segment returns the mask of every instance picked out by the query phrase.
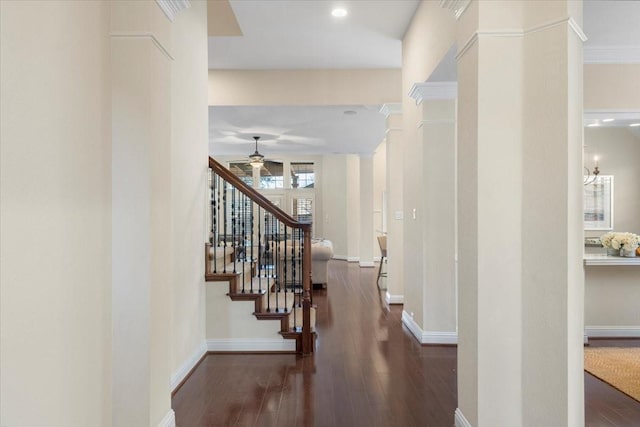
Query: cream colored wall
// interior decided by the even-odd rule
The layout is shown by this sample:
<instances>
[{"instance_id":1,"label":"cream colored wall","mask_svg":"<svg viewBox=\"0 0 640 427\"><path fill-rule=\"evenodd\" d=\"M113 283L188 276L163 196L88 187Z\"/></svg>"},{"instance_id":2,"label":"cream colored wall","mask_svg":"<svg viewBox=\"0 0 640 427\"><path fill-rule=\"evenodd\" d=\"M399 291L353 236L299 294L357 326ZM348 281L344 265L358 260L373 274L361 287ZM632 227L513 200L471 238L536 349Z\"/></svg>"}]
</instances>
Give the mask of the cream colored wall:
<instances>
[{"instance_id":1,"label":"cream colored wall","mask_svg":"<svg viewBox=\"0 0 640 427\"><path fill-rule=\"evenodd\" d=\"M460 20L458 68L458 135L459 293L458 406L472 425L584 425L582 354L583 278L581 237L582 183L580 178L582 141L582 40L567 24L566 17L571 16L580 26L580 16L571 14L572 2L473 2ZM519 29L534 28L539 29L518 36ZM556 206L553 217L545 213L548 206ZM514 37L501 37L502 33L515 30ZM475 32L477 39L468 39Z\"/></svg>"},{"instance_id":2,"label":"cream colored wall","mask_svg":"<svg viewBox=\"0 0 640 427\"><path fill-rule=\"evenodd\" d=\"M423 101L423 122L422 126L424 178L423 190L425 195L424 212L421 223L423 230L424 261L423 266L424 288L423 305L424 309L423 330L431 332L457 332L456 293L456 212L455 208L456 194L456 160L455 156L456 138L456 99Z\"/></svg>"},{"instance_id":3,"label":"cream colored wall","mask_svg":"<svg viewBox=\"0 0 640 427\"><path fill-rule=\"evenodd\" d=\"M398 102L401 85L401 75L398 69L358 69L354 70L209 70L209 105L352 105L356 104L369 105L379 105L391 102Z\"/></svg>"},{"instance_id":4,"label":"cream colored wall","mask_svg":"<svg viewBox=\"0 0 640 427\"><path fill-rule=\"evenodd\" d=\"M425 81L437 66L455 41L455 19L449 10L442 8L437 2L423 1L417 10L403 40L402 99L403 134L403 204L404 208L403 239L404 310L413 316L419 327L424 328L423 286L424 280L423 268L424 258L422 223L425 213L424 207L426 202L423 189L424 178L422 172L423 142L418 127L422 119L422 110L408 94L413 84Z\"/></svg>"},{"instance_id":5,"label":"cream colored wall","mask_svg":"<svg viewBox=\"0 0 640 427\"><path fill-rule=\"evenodd\" d=\"M53 426L76 427L112 425L111 414L111 178L109 5L105 2L33 2L1 1L0 6L0 121L0 212L2 235L0 242L0 325L0 426Z\"/></svg>"},{"instance_id":6,"label":"cream colored wall","mask_svg":"<svg viewBox=\"0 0 640 427\"><path fill-rule=\"evenodd\" d=\"M586 165L592 169L593 155L598 155L600 159L600 165L601 175L614 175L614 230L634 232L640 234L640 168L638 164L640 157L640 138L631 133L627 128L595 128L584 128L585 158ZM605 231L585 231L585 236L601 236Z\"/></svg>"},{"instance_id":7,"label":"cream colored wall","mask_svg":"<svg viewBox=\"0 0 640 427\"><path fill-rule=\"evenodd\" d=\"M637 78L640 74L640 64L584 64L584 106L585 110L612 110L617 111L632 110L636 111L640 109L640 79Z\"/></svg>"},{"instance_id":8,"label":"cream colored wall","mask_svg":"<svg viewBox=\"0 0 640 427\"><path fill-rule=\"evenodd\" d=\"M377 237L382 235L383 227L383 193L386 193L386 184L387 144L385 139L376 149L373 158L373 222L372 226L373 240L373 255L376 260L380 258L380 252Z\"/></svg>"},{"instance_id":9,"label":"cream colored wall","mask_svg":"<svg viewBox=\"0 0 640 427\"><path fill-rule=\"evenodd\" d=\"M204 243L208 235L205 218L207 170L208 112L206 88L208 84L207 61L207 37L206 2L191 2L191 8L180 12L172 25L172 47L175 52L179 52L171 66L171 178L171 310L171 376L175 379L181 368L201 355L201 347L205 337L204 326Z\"/></svg>"},{"instance_id":10,"label":"cream colored wall","mask_svg":"<svg viewBox=\"0 0 640 427\"><path fill-rule=\"evenodd\" d=\"M637 303L640 299L640 266L585 266L585 313L584 322L587 332L591 329L614 329L618 331L619 336L629 332L637 337L640 330L640 311Z\"/></svg>"},{"instance_id":11,"label":"cream colored wall","mask_svg":"<svg viewBox=\"0 0 640 427\"><path fill-rule=\"evenodd\" d=\"M347 201L346 197L347 169L347 155L327 155L323 157L323 171L320 191L322 195L323 203L322 221L323 221L323 237L332 241L334 249L334 256L347 260L349 246L347 226Z\"/></svg>"},{"instance_id":12,"label":"cream colored wall","mask_svg":"<svg viewBox=\"0 0 640 427\"><path fill-rule=\"evenodd\" d=\"M168 34L170 24L156 4L149 2L136 3L132 11L144 7L144 13L129 16L127 3L115 1L112 5L112 29L126 36L111 36L113 167L112 191L113 197L112 228L113 374L113 421L117 426L158 425L170 409L170 326L170 304L171 250L171 163L170 159L171 131L171 61L164 51L172 51L169 43L160 47L150 36L137 37L139 29L146 30L147 16L157 16L158 35ZM170 38L156 38L170 43Z\"/></svg>"}]
</instances>

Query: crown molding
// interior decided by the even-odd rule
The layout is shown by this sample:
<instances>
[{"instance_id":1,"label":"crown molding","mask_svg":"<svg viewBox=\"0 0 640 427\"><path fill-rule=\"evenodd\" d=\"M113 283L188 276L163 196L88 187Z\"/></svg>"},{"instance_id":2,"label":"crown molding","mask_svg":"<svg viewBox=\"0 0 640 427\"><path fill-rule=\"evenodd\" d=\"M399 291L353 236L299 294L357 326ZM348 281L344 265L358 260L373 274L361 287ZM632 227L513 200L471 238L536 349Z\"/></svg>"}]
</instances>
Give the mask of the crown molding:
<instances>
[{"instance_id":1,"label":"crown molding","mask_svg":"<svg viewBox=\"0 0 640 427\"><path fill-rule=\"evenodd\" d=\"M417 106L425 100L444 100L457 98L457 82L421 82L419 83L414 83L409 91L408 95L416 101Z\"/></svg>"},{"instance_id":2,"label":"crown molding","mask_svg":"<svg viewBox=\"0 0 640 427\"><path fill-rule=\"evenodd\" d=\"M608 118L612 118L616 120L633 120L640 119L640 110L585 110L583 114L584 121L595 120L599 120L604 117Z\"/></svg>"},{"instance_id":3,"label":"crown molding","mask_svg":"<svg viewBox=\"0 0 640 427\"><path fill-rule=\"evenodd\" d=\"M636 64L640 63L640 47L632 46L606 46L608 47L584 46L584 64Z\"/></svg>"},{"instance_id":4,"label":"crown molding","mask_svg":"<svg viewBox=\"0 0 640 427\"><path fill-rule=\"evenodd\" d=\"M168 49L157 39L153 33L147 32L113 32L109 35L113 38L138 38L147 39L151 40L154 45L158 48L160 52L170 60L173 61L174 59Z\"/></svg>"},{"instance_id":5,"label":"crown molding","mask_svg":"<svg viewBox=\"0 0 640 427\"><path fill-rule=\"evenodd\" d=\"M172 22L174 21L177 14L180 11L191 7L190 0L156 0L156 2L168 19Z\"/></svg>"},{"instance_id":6,"label":"crown molding","mask_svg":"<svg viewBox=\"0 0 640 427\"><path fill-rule=\"evenodd\" d=\"M542 31L566 24L572 31L582 42L586 42L588 39L581 27L571 16L553 21L551 21L525 29L511 29L493 30L489 31L479 30L473 33L459 49L455 59L458 60L476 43L479 37L523 37L529 34Z\"/></svg>"},{"instance_id":7,"label":"crown molding","mask_svg":"<svg viewBox=\"0 0 640 427\"><path fill-rule=\"evenodd\" d=\"M394 114L401 114L402 112L402 104L400 103L386 103L388 104L383 104L379 111L381 113L387 118L391 115Z\"/></svg>"},{"instance_id":8,"label":"crown molding","mask_svg":"<svg viewBox=\"0 0 640 427\"><path fill-rule=\"evenodd\" d=\"M471 2L471 0L440 0L440 7L451 10L454 14L456 20L458 20L463 13Z\"/></svg>"}]
</instances>

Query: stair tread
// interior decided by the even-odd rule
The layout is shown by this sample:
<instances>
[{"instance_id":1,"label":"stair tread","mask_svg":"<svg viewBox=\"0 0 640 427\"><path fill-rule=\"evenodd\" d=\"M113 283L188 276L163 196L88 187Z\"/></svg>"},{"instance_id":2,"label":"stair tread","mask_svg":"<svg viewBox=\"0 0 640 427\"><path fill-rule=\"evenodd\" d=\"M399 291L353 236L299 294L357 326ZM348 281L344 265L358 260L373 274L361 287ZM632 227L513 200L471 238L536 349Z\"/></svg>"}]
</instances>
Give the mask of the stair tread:
<instances>
[{"instance_id":1,"label":"stair tread","mask_svg":"<svg viewBox=\"0 0 640 427\"><path fill-rule=\"evenodd\" d=\"M225 256L229 256L233 254L236 250L232 247L227 246L226 248L222 246L219 247L210 247L209 250L209 259L211 260L224 258Z\"/></svg>"}]
</instances>

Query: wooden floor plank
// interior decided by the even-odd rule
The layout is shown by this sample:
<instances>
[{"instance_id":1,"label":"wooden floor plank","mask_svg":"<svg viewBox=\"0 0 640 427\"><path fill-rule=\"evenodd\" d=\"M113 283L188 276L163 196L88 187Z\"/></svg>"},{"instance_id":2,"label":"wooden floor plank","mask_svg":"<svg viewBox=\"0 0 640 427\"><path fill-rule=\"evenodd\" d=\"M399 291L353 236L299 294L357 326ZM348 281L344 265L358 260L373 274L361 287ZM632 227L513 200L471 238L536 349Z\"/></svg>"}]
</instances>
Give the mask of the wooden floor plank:
<instances>
[{"instance_id":1,"label":"wooden floor plank","mask_svg":"<svg viewBox=\"0 0 640 427\"><path fill-rule=\"evenodd\" d=\"M304 358L294 355L208 355L174 396L172 402L178 427L231 426L297 427L308 426L360 426L367 427L412 426L451 427L457 402L456 362L457 348L449 346L421 346L401 323L402 306L387 306L375 282L376 269L362 269L353 263L332 260L329 265L329 283L327 289L314 290L313 300L317 307L317 348L314 356ZM585 372L585 425L597 427L640 427L640 403ZM591 346L640 346L640 340L591 340Z\"/></svg>"}]
</instances>

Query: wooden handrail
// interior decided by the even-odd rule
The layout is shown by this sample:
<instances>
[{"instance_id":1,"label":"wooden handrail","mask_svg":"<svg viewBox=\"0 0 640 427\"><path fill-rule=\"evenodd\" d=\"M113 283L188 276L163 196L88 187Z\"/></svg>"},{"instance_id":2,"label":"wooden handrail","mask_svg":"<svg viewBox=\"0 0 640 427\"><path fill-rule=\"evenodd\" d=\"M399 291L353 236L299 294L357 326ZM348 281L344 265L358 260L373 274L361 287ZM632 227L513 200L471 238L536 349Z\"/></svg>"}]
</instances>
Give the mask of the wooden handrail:
<instances>
[{"instance_id":1,"label":"wooden handrail","mask_svg":"<svg viewBox=\"0 0 640 427\"><path fill-rule=\"evenodd\" d=\"M311 287L312 283L311 260L311 242L312 224L304 222L297 221L271 202L264 196L253 188L249 186L238 177L220 163L209 156L209 167L219 176L229 183L235 188L287 226L294 229L301 229L303 232L303 246L304 250L302 264L302 304L303 312L301 342L301 348L303 355L309 355L313 353L313 336L311 332ZM208 245L205 252L208 258ZM206 272L209 273L208 266Z\"/></svg>"},{"instance_id":2,"label":"wooden handrail","mask_svg":"<svg viewBox=\"0 0 640 427\"><path fill-rule=\"evenodd\" d=\"M264 196L253 188L249 186L229 170L213 158L209 157L209 167L217 174L225 180L230 183L264 209L273 215L284 224L292 228L302 229L306 231L311 231L311 223L305 223L297 221L276 206Z\"/></svg>"}]
</instances>

